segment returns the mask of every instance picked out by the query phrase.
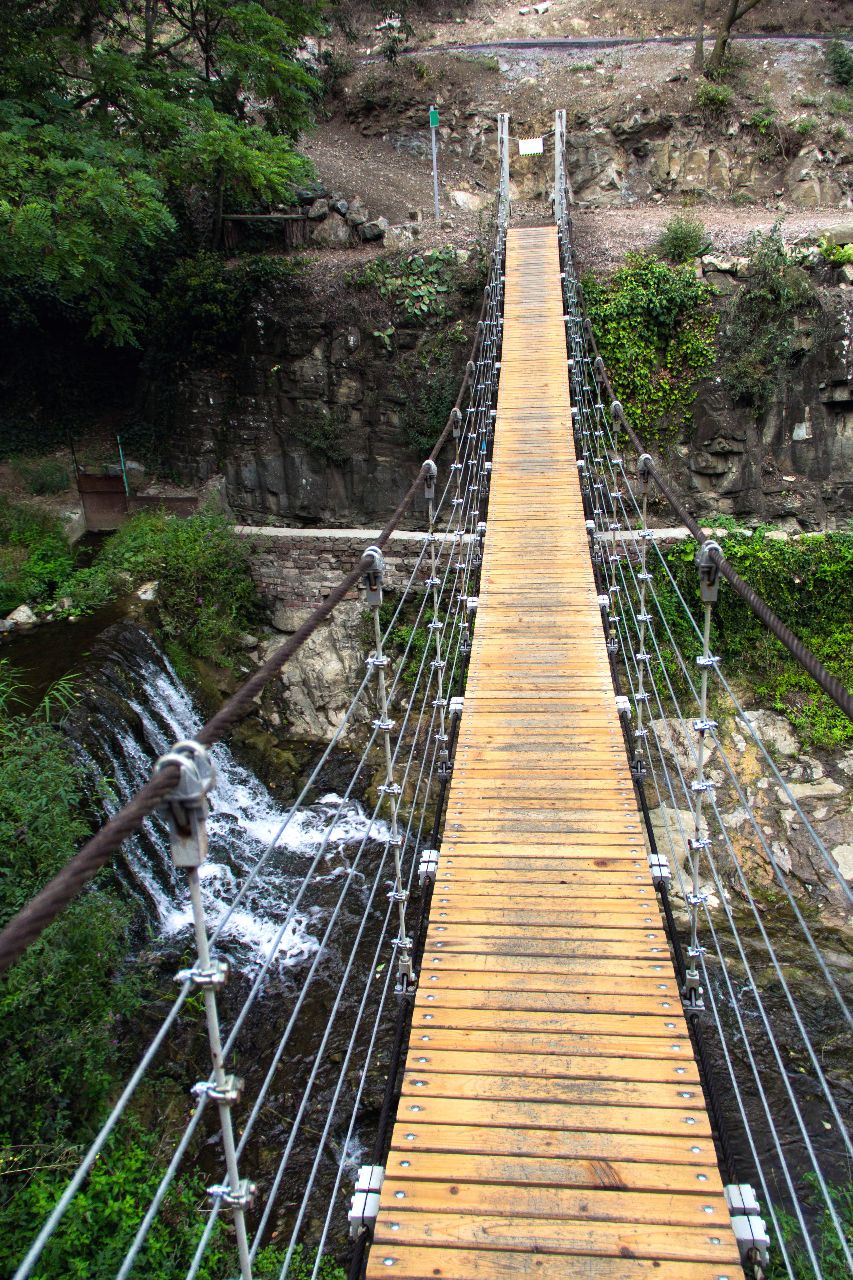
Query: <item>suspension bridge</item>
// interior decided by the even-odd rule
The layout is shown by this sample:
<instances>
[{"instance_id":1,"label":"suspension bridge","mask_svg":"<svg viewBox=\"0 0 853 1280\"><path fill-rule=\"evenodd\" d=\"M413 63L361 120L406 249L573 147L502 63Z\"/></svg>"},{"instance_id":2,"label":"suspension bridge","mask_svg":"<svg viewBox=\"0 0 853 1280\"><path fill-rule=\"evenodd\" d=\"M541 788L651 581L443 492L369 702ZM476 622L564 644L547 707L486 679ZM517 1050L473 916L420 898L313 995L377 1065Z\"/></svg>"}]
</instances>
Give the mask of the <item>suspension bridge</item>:
<instances>
[{"instance_id":1,"label":"suspension bridge","mask_svg":"<svg viewBox=\"0 0 853 1280\"><path fill-rule=\"evenodd\" d=\"M212 1130L221 1165L176 1276L207 1275L205 1257L226 1242L242 1280L258 1276L259 1251L275 1239L278 1274L318 1275L328 1254L347 1257L350 1280L564 1276L725 1280L765 1273L771 1248L793 1274L795 1250L816 1277L827 1274L827 1237L841 1266L853 1264L836 1188L853 1155L839 1078L826 1063L786 973L785 935L795 927L815 963L811 991L846 1036L853 1025L840 978L749 801L710 707L728 705L810 838L829 891L849 908L851 889L711 653L711 617L724 580L849 715L851 699L709 542L630 429L585 322L572 251L563 112L554 129L554 224L537 228L510 226L508 118L499 120L500 190L495 246L472 358L446 430L390 523L328 600L196 736L163 756L150 783L0 935L0 963L10 964L159 805L166 812L175 863L186 872L199 957L179 978L176 999L54 1210L23 1252L15 1280L61 1273L62 1220L132 1111L135 1095L201 991L211 1067L171 1145L157 1190L140 1201L116 1277L144 1276L150 1229ZM357 581L373 619L373 644L354 700L275 837L218 919L207 916L199 872L209 856L205 817L216 787L210 748ZM279 934L243 977L237 1009L223 1022L230 919L257 883L330 757L368 707L372 720L340 811L368 777L379 776L373 821L317 926L317 946L250 1090L232 1068L246 1028L262 1015L264 993L288 927L311 903L338 821L333 816L292 899L281 904ZM716 765L736 789L786 910L781 932L765 920L718 804L707 763L713 746ZM694 619L656 543L646 507L653 486L697 537L703 615ZM383 626L383 545L423 484L430 526L409 582ZM320 1033L305 1022L305 1009L336 937L345 957ZM696 634L693 654L679 652L660 593L662 582L676 591ZM253 1169L253 1146L287 1112L273 1163ZM669 803L682 829L661 849L648 810ZM788 1065L791 1038L808 1069L809 1101ZM390 643L408 604L415 616L401 654ZM364 1102L376 1068L386 1082L378 1114ZM673 722L689 745L686 764L671 751ZM778 1009L763 1000L768 970L780 990ZM428 638L419 657L412 643L419 628ZM439 484L446 449L454 458Z\"/></svg>"}]
</instances>

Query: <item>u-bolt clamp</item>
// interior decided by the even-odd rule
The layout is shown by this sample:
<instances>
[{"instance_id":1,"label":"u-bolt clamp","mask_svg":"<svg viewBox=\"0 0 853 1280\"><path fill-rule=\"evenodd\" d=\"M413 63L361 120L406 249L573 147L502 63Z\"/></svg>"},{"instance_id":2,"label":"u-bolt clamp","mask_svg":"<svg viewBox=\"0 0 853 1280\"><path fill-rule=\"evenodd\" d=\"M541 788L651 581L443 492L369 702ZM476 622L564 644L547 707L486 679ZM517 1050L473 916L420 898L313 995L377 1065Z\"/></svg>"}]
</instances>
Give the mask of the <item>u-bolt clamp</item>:
<instances>
[{"instance_id":1,"label":"u-bolt clamp","mask_svg":"<svg viewBox=\"0 0 853 1280\"><path fill-rule=\"evenodd\" d=\"M637 482L638 492L640 496L644 496L648 494L651 477L652 458L648 453L644 453L637 459Z\"/></svg>"},{"instance_id":2,"label":"u-bolt clamp","mask_svg":"<svg viewBox=\"0 0 853 1280\"><path fill-rule=\"evenodd\" d=\"M454 407L450 416L452 424L452 434L455 441L460 439L462 427L462 416L461 411L458 407ZM473 376L474 368L472 360L469 364Z\"/></svg>"},{"instance_id":3,"label":"u-bolt clamp","mask_svg":"<svg viewBox=\"0 0 853 1280\"><path fill-rule=\"evenodd\" d=\"M716 552L722 557L722 549L715 540L705 540L699 547L695 557L695 562L699 571L700 579L701 597L704 604L712 604L717 601L719 590L719 566L712 553Z\"/></svg>"},{"instance_id":4,"label":"u-bolt clamp","mask_svg":"<svg viewBox=\"0 0 853 1280\"><path fill-rule=\"evenodd\" d=\"M435 488L438 468L435 462L428 458L423 465L424 473L424 494L426 502L432 502L435 497Z\"/></svg>"},{"instance_id":5,"label":"u-bolt clamp","mask_svg":"<svg viewBox=\"0 0 853 1280\"><path fill-rule=\"evenodd\" d=\"M379 547L373 545L367 548L362 558L363 574L363 583L366 590L366 601L369 607L379 607L382 602L382 592L385 564L383 555Z\"/></svg>"},{"instance_id":6,"label":"u-bolt clamp","mask_svg":"<svg viewBox=\"0 0 853 1280\"><path fill-rule=\"evenodd\" d=\"M178 782L161 809L169 827L171 851L175 866L198 867L205 861L208 850L206 823L208 808L207 795L216 782L215 769L206 749L196 741L179 741L155 763L155 775L174 764L179 770Z\"/></svg>"}]
</instances>

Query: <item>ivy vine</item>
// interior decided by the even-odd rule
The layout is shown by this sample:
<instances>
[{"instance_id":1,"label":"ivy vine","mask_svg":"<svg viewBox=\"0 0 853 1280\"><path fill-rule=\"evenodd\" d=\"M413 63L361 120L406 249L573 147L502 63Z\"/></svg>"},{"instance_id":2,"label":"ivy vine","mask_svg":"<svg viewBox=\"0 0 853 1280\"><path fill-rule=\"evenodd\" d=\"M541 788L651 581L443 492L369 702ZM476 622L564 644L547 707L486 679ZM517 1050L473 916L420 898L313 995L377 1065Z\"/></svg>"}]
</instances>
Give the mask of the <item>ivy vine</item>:
<instances>
[{"instance_id":1,"label":"ivy vine","mask_svg":"<svg viewBox=\"0 0 853 1280\"><path fill-rule=\"evenodd\" d=\"M715 289L698 278L692 266L669 266L654 255L629 254L623 267L606 281L588 277L583 282L588 315L615 389L631 424L644 441L665 449L690 422L690 412L697 393L697 380L709 373L715 361L715 341L718 319L712 305Z\"/></svg>"}]
</instances>

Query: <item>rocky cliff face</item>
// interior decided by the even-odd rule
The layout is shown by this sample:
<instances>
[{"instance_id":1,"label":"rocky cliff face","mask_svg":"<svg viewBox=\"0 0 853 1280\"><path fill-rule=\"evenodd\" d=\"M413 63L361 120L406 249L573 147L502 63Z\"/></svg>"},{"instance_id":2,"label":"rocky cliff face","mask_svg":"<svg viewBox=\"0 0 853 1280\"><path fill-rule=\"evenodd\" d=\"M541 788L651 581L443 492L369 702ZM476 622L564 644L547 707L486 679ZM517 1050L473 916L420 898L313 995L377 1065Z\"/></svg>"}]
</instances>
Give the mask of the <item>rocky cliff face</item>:
<instances>
[{"instance_id":1,"label":"rocky cliff face","mask_svg":"<svg viewBox=\"0 0 853 1280\"><path fill-rule=\"evenodd\" d=\"M255 313L246 326L238 354L216 367L186 367L150 383L144 391L144 412L165 442L169 467L183 483L199 486L215 474L223 474L228 505L244 522L339 526L381 524L407 490L424 457L408 440L413 384L440 376L452 384L464 369L468 340L448 342L443 358L433 362L424 345L436 326L395 328L367 316L359 322L322 316L303 298L281 314ZM416 524L424 518L417 507L412 516Z\"/></svg>"}]
</instances>

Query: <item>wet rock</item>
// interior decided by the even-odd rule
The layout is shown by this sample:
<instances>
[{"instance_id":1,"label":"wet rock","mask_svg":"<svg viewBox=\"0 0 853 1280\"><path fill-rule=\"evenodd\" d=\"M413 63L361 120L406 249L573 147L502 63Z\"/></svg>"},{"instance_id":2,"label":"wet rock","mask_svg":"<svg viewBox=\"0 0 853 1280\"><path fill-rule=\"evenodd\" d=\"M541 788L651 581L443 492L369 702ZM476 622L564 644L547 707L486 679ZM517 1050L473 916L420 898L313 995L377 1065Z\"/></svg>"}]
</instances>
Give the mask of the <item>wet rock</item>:
<instances>
[{"instance_id":1,"label":"wet rock","mask_svg":"<svg viewBox=\"0 0 853 1280\"><path fill-rule=\"evenodd\" d=\"M28 627L36 624L38 620L36 615L28 605L22 604L15 609L6 617L6 621L20 627Z\"/></svg>"}]
</instances>

